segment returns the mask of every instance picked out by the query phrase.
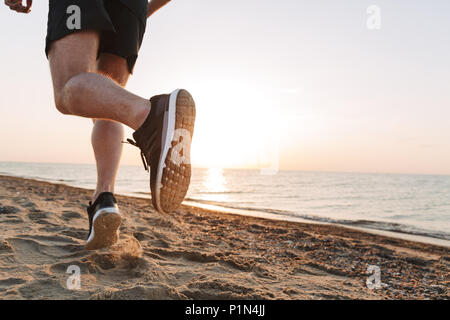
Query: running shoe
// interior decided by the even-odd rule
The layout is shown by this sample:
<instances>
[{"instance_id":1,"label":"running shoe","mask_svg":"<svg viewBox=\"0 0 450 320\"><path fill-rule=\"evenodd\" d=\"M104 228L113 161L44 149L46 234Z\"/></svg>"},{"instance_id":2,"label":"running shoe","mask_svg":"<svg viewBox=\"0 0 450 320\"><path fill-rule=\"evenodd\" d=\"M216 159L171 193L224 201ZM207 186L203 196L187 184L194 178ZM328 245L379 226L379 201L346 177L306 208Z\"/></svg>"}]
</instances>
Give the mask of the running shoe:
<instances>
[{"instance_id":1,"label":"running shoe","mask_svg":"<svg viewBox=\"0 0 450 320\"><path fill-rule=\"evenodd\" d=\"M189 92L183 89L178 89L169 94L158 95L151 98L151 110L148 117L140 128L133 133L134 141L128 138L128 142L140 148L145 170L150 171L150 186L153 206L160 213L170 213L177 209L181 204L188 190L191 176L190 151L191 141L193 134L196 114L195 103Z\"/></svg>"},{"instance_id":2,"label":"running shoe","mask_svg":"<svg viewBox=\"0 0 450 320\"><path fill-rule=\"evenodd\" d=\"M87 210L89 218L89 233L85 249L88 250L95 250L111 246L117 242L119 235L119 229L122 219L118 207L117 202L113 194L109 192L102 192L93 203L90 201Z\"/></svg>"}]
</instances>

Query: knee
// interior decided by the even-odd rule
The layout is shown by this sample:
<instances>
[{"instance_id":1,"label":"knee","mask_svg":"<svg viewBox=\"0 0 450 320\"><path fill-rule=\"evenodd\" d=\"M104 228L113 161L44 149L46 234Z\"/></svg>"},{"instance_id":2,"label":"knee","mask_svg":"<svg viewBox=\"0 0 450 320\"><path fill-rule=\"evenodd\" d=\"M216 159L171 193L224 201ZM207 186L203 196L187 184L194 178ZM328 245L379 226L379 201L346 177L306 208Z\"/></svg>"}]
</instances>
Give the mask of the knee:
<instances>
[{"instance_id":1,"label":"knee","mask_svg":"<svg viewBox=\"0 0 450 320\"><path fill-rule=\"evenodd\" d=\"M57 110L61 113L65 115L70 115L71 113L68 108L66 108L60 93L56 93L55 91L54 98L55 106Z\"/></svg>"},{"instance_id":2,"label":"knee","mask_svg":"<svg viewBox=\"0 0 450 320\"><path fill-rule=\"evenodd\" d=\"M79 102L80 94L81 94L82 84L80 80L76 75L67 81L61 88L55 89L54 96L55 105L57 110L63 114L67 115L71 115L76 114L76 107Z\"/></svg>"}]
</instances>

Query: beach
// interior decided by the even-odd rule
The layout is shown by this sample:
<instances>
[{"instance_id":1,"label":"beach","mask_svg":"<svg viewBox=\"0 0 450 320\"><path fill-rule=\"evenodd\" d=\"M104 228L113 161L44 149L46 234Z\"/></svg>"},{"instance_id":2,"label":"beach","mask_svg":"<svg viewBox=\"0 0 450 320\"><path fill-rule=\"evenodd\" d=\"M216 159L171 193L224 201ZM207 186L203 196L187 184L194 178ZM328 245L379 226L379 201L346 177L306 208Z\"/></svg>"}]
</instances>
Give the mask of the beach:
<instances>
[{"instance_id":1,"label":"beach","mask_svg":"<svg viewBox=\"0 0 450 320\"><path fill-rule=\"evenodd\" d=\"M93 191L60 184L0 175L0 299L449 299L450 248L388 237L328 224L298 223L229 214L185 205L171 214L159 214L152 208L150 200L123 196L117 197L123 219L119 243L110 248L96 251L83 250L88 228L86 208ZM68 287L68 279L74 276L67 271L75 269L80 271L79 288ZM377 273L372 270L380 270L380 282L372 281Z\"/></svg>"}]
</instances>

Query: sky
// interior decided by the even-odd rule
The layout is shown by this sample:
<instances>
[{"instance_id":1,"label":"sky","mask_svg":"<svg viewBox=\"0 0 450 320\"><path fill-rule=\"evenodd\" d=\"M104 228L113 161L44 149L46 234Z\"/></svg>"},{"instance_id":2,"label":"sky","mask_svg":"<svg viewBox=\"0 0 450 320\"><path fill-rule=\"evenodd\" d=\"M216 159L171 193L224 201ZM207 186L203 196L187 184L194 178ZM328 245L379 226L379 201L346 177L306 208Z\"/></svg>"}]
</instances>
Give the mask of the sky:
<instances>
[{"instance_id":1,"label":"sky","mask_svg":"<svg viewBox=\"0 0 450 320\"><path fill-rule=\"evenodd\" d=\"M326 0L314 1L292 0L269 1L265 0L174 0L150 18L135 72L127 86L130 91L147 98L180 87L188 89L194 97L197 107L197 119L192 148L192 161L195 166L262 168L270 166L286 170L450 174L450 2L446 0L377 0ZM94 163L94 157L90 144L91 120L59 114L53 104L50 74L44 51L48 6L48 1L35 1L31 15L16 14L0 3L2 75L0 82L0 161ZM136 148L125 146L122 164L139 165L141 161ZM380 9L380 29L369 29L366 22L373 14L366 11L373 5ZM132 131L127 129L126 133L130 138Z\"/></svg>"}]
</instances>

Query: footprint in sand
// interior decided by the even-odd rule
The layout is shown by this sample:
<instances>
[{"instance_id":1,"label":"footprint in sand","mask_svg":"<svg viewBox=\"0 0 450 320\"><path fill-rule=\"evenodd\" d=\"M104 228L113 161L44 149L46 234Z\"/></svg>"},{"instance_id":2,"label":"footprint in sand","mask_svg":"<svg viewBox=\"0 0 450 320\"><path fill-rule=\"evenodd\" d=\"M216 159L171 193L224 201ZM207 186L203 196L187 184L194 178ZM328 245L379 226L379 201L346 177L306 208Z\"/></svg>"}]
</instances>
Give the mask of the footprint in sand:
<instances>
[{"instance_id":1,"label":"footprint in sand","mask_svg":"<svg viewBox=\"0 0 450 320\"><path fill-rule=\"evenodd\" d=\"M46 244L30 239L17 238L8 239L8 243L13 247L15 257L19 263L28 264L35 264L40 265L44 264L53 263L58 260L59 257L65 253L65 252L58 247Z\"/></svg>"},{"instance_id":2,"label":"footprint in sand","mask_svg":"<svg viewBox=\"0 0 450 320\"><path fill-rule=\"evenodd\" d=\"M35 299L39 296L39 299L52 298L59 296L61 297L65 294L67 294L68 290L61 285L57 280L53 279L39 279L41 280L36 280L25 284L20 287L17 291L23 298L28 299ZM77 293L69 291L69 292L73 294Z\"/></svg>"},{"instance_id":3,"label":"footprint in sand","mask_svg":"<svg viewBox=\"0 0 450 320\"><path fill-rule=\"evenodd\" d=\"M69 244L76 244L78 243L71 238L63 235L37 235L23 234L17 236L18 238L35 240L45 244L49 246L59 246Z\"/></svg>"}]
</instances>

